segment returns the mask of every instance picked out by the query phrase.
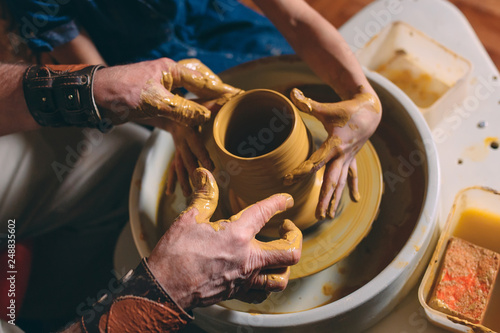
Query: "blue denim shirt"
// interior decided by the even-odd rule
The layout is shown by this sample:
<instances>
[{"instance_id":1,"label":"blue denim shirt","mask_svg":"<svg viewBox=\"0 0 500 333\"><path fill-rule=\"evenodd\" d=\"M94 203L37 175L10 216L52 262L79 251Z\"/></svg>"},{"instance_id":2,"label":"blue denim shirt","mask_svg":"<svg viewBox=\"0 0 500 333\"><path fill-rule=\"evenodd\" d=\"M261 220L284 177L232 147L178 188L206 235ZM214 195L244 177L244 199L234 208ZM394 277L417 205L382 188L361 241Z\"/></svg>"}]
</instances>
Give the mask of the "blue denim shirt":
<instances>
[{"instance_id":1,"label":"blue denim shirt","mask_svg":"<svg viewBox=\"0 0 500 333\"><path fill-rule=\"evenodd\" d=\"M51 51L54 47L68 42L78 35L80 25L88 33L107 63L111 65L167 57L177 60L194 57L199 59L217 72L241 63L266 56L294 53L290 46L266 18L241 4L236 0L46 0L8 0L9 5L20 26L20 36L33 50L38 52Z\"/></svg>"}]
</instances>

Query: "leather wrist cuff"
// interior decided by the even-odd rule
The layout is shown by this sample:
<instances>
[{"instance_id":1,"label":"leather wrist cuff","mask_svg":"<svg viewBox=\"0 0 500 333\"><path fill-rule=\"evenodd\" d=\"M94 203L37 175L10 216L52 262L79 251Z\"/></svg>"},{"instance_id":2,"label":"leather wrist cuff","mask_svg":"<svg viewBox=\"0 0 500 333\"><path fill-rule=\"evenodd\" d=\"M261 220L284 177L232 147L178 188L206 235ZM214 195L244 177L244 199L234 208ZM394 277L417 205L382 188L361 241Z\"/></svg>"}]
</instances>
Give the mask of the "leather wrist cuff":
<instances>
[{"instance_id":1,"label":"leather wrist cuff","mask_svg":"<svg viewBox=\"0 0 500 333\"><path fill-rule=\"evenodd\" d=\"M108 132L112 127L111 121L102 119L95 102L93 92L93 80L95 72L105 66L99 65L32 65L26 71L23 80L23 87L25 99L29 110L33 117L40 125L53 127L72 126L97 128L103 132Z\"/></svg>"},{"instance_id":2,"label":"leather wrist cuff","mask_svg":"<svg viewBox=\"0 0 500 333\"><path fill-rule=\"evenodd\" d=\"M100 332L164 332L177 331L187 324L193 318L175 303L157 281L148 267L145 257L134 271L133 269L121 279L120 286L115 293L105 295L93 305L93 312L81 318L80 322L83 332L89 333Z\"/></svg>"}]
</instances>

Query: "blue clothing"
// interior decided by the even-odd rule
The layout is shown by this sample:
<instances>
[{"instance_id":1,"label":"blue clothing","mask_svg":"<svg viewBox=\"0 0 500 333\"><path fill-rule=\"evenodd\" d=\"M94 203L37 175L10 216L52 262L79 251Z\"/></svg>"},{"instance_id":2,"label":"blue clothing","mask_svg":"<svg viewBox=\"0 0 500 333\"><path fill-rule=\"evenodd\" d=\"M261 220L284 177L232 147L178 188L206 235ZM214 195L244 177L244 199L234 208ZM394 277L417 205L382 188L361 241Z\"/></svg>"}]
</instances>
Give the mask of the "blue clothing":
<instances>
[{"instance_id":1,"label":"blue clothing","mask_svg":"<svg viewBox=\"0 0 500 333\"><path fill-rule=\"evenodd\" d=\"M9 6L20 24L20 35L34 51L48 51L75 38L79 33L78 27L82 26L88 33L108 64L113 65L167 57L176 60L187 58L198 58L216 73L240 63L271 55L290 54L293 50L271 23L264 17L235 0L124 0L120 1L106 0L8 0Z\"/></svg>"}]
</instances>

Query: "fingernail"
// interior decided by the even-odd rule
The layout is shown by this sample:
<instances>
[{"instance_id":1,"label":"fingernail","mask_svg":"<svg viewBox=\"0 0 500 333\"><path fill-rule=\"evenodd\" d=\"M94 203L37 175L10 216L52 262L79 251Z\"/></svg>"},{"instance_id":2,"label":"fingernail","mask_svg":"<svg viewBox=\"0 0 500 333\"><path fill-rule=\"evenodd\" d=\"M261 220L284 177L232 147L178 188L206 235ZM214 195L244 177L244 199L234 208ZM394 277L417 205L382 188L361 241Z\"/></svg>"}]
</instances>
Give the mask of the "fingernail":
<instances>
[{"instance_id":1,"label":"fingernail","mask_svg":"<svg viewBox=\"0 0 500 333\"><path fill-rule=\"evenodd\" d=\"M293 207L294 203L294 200L292 196L287 194L288 195L284 195L286 198L286 209L288 209L292 207Z\"/></svg>"},{"instance_id":2,"label":"fingernail","mask_svg":"<svg viewBox=\"0 0 500 333\"><path fill-rule=\"evenodd\" d=\"M326 215L326 213L325 209L320 209L318 213L317 211L317 216L318 220L322 220L325 219Z\"/></svg>"},{"instance_id":3,"label":"fingernail","mask_svg":"<svg viewBox=\"0 0 500 333\"><path fill-rule=\"evenodd\" d=\"M353 193L353 198L355 202L359 202L359 201L361 198L360 193L357 191Z\"/></svg>"}]
</instances>

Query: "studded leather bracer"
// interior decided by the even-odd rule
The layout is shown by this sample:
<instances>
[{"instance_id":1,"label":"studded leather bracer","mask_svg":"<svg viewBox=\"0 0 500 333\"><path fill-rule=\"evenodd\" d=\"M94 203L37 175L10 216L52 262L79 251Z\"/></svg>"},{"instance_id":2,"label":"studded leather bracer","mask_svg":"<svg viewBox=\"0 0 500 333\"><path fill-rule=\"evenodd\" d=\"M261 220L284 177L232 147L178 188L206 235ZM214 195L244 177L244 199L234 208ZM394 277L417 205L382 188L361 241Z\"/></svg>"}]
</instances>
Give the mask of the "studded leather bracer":
<instances>
[{"instance_id":1,"label":"studded leather bracer","mask_svg":"<svg viewBox=\"0 0 500 333\"><path fill-rule=\"evenodd\" d=\"M23 87L25 99L29 110L33 117L40 125L53 127L70 126L97 128L103 132L109 131L112 127L111 121L103 118L96 105L93 93L93 80L95 72L105 66L99 65L32 65L26 71L23 80Z\"/></svg>"},{"instance_id":2,"label":"studded leather bracer","mask_svg":"<svg viewBox=\"0 0 500 333\"><path fill-rule=\"evenodd\" d=\"M143 259L136 269L126 274L120 281L119 288L105 295L93 305L92 311L88 311L80 320L82 330L86 333L92 333L96 332L105 333L118 332L122 333L129 332L170 332L179 330L194 318L175 303L158 283L149 268L146 259Z\"/></svg>"}]
</instances>

